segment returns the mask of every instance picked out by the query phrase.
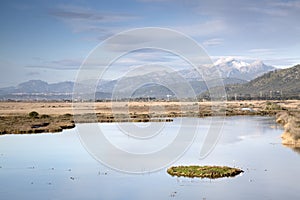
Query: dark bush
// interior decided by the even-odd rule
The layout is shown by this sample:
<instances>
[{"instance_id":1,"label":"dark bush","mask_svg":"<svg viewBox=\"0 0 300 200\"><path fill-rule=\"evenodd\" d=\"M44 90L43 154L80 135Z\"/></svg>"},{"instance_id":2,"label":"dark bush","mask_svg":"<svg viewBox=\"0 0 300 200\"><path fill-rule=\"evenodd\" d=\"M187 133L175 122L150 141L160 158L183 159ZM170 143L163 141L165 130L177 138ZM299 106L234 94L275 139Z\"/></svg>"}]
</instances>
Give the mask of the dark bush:
<instances>
[{"instance_id":1,"label":"dark bush","mask_svg":"<svg viewBox=\"0 0 300 200\"><path fill-rule=\"evenodd\" d=\"M29 113L29 117L33 118L37 118L39 115L39 113L35 111L33 111Z\"/></svg>"},{"instance_id":2,"label":"dark bush","mask_svg":"<svg viewBox=\"0 0 300 200\"><path fill-rule=\"evenodd\" d=\"M50 116L46 114L44 114L39 117L41 118L50 118Z\"/></svg>"},{"instance_id":3,"label":"dark bush","mask_svg":"<svg viewBox=\"0 0 300 200\"><path fill-rule=\"evenodd\" d=\"M72 117L72 114L67 113L62 116L66 117Z\"/></svg>"}]
</instances>

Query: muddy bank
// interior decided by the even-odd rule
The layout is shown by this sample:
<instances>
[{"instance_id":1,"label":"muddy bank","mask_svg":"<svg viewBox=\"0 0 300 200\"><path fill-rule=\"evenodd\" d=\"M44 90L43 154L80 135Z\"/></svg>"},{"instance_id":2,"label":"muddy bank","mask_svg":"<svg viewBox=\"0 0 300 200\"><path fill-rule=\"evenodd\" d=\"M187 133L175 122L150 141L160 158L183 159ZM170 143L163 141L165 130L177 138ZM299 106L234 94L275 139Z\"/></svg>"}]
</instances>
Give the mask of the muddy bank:
<instances>
[{"instance_id":1,"label":"muddy bank","mask_svg":"<svg viewBox=\"0 0 300 200\"><path fill-rule=\"evenodd\" d=\"M27 115L7 116L0 116L0 134L30 134L39 133L56 132L60 132L64 129L68 129L76 127L75 126L75 122L74 124L73 116L69 114L59 115L49 115L31 116Z\"/></svg>"},{"instance_id":2,"label":"muddy bank","mask_svg":"<svg viewBox=\"0 0 300 200\"><path fill-rule=\"evenodd\" d=\"M70 129L75 127L75 119L77 123L95 123L100 122L100 123L123 122L169 122L174 121L170 118L150 118L150 116L145 114L138 114L127 116L119 115L115 116L110 114L89 114L73 115L69 114L57 115L48 115L44 114L42 115L36 114L36 116L31 116L30 113L26 115L20 115L12 116L14 115L4 116L0 116L0 135L9 134L27 134L55 132L60 132L66 129Z\"/></svg>"}]
</instances>

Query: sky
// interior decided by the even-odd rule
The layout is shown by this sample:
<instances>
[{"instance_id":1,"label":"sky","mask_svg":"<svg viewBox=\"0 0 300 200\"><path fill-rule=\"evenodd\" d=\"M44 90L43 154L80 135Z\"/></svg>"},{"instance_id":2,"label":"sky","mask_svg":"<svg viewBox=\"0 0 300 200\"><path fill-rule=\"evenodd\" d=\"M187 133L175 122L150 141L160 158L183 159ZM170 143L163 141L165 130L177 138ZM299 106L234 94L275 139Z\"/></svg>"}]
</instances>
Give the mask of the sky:
<instances>
[{"instance_id":1,"label":"sky","mask_svg":"<svg viewBox=\"0 0 300 200\"><path fill-rule=\"evenodd\" d=\"M197 0L125 0L121 1L111 0L76 0L72 1L44 0L1 0L0 5L0 66L1 70L0 77L0 87L14 86L24 81L41 79L50 83L64 81L74 81L81 65L93 49L107 39L120 32L136 28L151 27L167 28L183 33L200 44L212 60L229 56L248 62L260 60L269 65L282 68L292 66L300 63L300 1L294 0L290 1L284 0L254 0L250 1L238 0L227 1L223 0L209 0L205 1ZM151 53L144 51L129 59L122 59L128 64L134 65L146 59L159 59L171 65L174 60L167 54L157 52Z\"/></svg>"}]
</instances>

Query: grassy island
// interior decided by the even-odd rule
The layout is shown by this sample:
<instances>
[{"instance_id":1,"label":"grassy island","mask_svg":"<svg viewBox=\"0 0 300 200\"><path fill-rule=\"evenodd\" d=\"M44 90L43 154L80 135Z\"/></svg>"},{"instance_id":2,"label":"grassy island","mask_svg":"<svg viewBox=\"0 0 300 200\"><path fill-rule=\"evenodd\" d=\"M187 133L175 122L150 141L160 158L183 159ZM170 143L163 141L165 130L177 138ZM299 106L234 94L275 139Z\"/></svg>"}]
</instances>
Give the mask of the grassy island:
<instances>
[{"instance_id":1,"label":"grassy island","mask_svg":"<svg viewBox=\"0 0 300 200\"><path fill-rule=\"evenodd\" d=\"M226 177L233 177L243 172L243 170L237 168L233 168L224 166L172 166L174 167L170 167L167 171L170 175L180 177L180 176L193 178L195 177L204 178L208 178L212 179Z\"/></svg>"}]
</instances>

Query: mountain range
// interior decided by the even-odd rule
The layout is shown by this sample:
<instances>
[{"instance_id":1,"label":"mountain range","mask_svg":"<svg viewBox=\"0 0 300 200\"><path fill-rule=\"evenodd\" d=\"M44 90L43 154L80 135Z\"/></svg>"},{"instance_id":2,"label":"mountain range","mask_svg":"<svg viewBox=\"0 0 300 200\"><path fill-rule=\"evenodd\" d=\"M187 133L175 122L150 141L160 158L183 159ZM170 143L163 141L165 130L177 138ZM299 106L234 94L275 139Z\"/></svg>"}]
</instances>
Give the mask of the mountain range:
<instances>
[{"instance_id":1,"label":"mountain range","mask_svg":"<svg viewBox=\"0 0 300 200\"><path fill-rule=\"evenodd\" d=\"M272 71L276 69L275 67L264 64L262 61L258 60L251 63L243 62L245 61L238 60L232 57L223 57L214 62L212 67L210 67L204 68L204 73L209 79L209 76L217 73L224 79L232 78L234 79L238 79L246 81L249 81L267 72ZM192 80L198 79L199 76L197 71L195 69L191 70L182 70L178 73L180 73L187 79L194 79Z\"/></svg>"},{"instance_id":2,"label":"mountain range","mask_svg":"<svg viewBox=\"0 0 300 200\"><path fill-rule=\"evenodd\" d=\"M222 58L218 60L210 67L202 67L197 70L195 68L180 70L175 72L157 71L152 72L142 75L122 78L117 80L105 81L105 83L98 86L97 91L108 93L113 91L115 88L115 95L121 98L132 97L136 98L141 97L149 97L165 98L167 95L172 97L177 96L181 93L188 97L192 97L193 93L187 92L191 90L187 86L187 82L195 92L197 96L209 88L221 85L236 84L240 84L245 83L263 74L276 69L275 67L266 65L261 61L256 61L252 63L247 63L230 57L228 58ZM177 94L175 94L177 90Z\"/></svg>"},{"instance_id":3,"label":"mountain range","mask_svg":"<svg viewBox=\"0 0 300 200\"><path fill-rule=\"evenodd\" d=\"M96 90L96 99L109 99L113 96L115 98L127 98L152 97L159 98L174 97L182 94L188 97L201 94L209 88L216 87L222 85L237 85L244 84L268 72L277 69L273 67L266 65L261 61L256 61L252 63L248 63L229 57L218 59L211 67L204 67L200 69L205 76L205 81L197 69L187 69L169 72L165 71L155 71L141 75L137 75L129 77L124 77L114 80L105 80L98 84ZM75 83L69 81L50 84L44 81L38 80L31 80L12 87L0 88L0 100L13 99L22 100L27 99L50 100L72 99L73 89ZM87 90L85 91L92 91L94 90L89 90L88 81L85 83L81 83ZM191 87L195 93L191 92Z\"/></svg>"}]
</instances>

